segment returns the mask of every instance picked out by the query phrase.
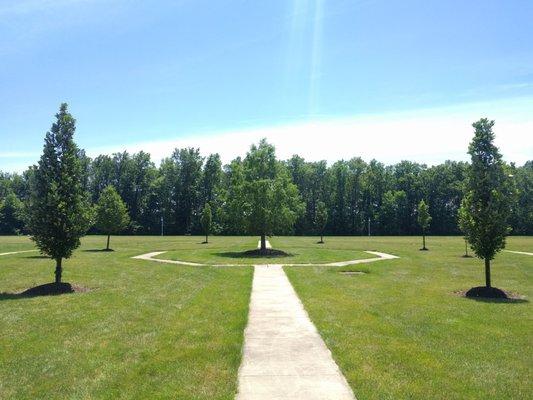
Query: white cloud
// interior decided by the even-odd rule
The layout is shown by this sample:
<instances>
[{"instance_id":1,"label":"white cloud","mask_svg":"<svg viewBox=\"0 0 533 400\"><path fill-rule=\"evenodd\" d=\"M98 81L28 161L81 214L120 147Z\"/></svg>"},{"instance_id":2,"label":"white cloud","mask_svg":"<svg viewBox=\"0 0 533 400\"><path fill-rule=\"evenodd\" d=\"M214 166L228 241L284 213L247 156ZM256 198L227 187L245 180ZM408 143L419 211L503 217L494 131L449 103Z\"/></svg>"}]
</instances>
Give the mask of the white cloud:
<instances>
[{"instance_id":1,"label":"white cloud","mask_svg":"<svg viewBox=\"0 0 533 400\"><path fill-rule=\"evenodd\" d=\"M169 156L174 148L189 147L199 147L203 155L218 152L225 163L238 156L244 156L252 143L256 143L263 137L276 146L278 157L285 160L296 153L310 161L325 159L330 162L359 156L366 160L374 158L386 163L394 163L405 159L426 163L430 165L440 163L448 159L457 160L467 160L467 148L473 134L472 122L485 115L480 110L488 107L480 105L469 105L468 107L406 112L398 114L389 114L295 123L281 126L262 127L231 131L205 133L161 141L153 140L111 148L107 147L90 149L88 153L92 156L126 150L130 152L148 151L156 161ZM509 112L502 110L491 110L490 118L496 119L495 131L496 135L496 142L507 161L513 161L519 164L533 158L533 116Z\"/></svg>"}]
</instances>

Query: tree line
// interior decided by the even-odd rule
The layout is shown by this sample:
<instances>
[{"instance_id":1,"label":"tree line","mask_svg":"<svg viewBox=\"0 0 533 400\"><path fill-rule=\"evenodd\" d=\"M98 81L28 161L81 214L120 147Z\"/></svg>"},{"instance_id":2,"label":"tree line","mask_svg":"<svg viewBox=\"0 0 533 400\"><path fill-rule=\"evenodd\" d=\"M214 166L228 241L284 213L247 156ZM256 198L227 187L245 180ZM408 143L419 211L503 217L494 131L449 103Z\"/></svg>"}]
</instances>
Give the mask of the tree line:
<instances>
[{"instance_id":1,"label":"tree line","mask_svg":"<svg viewBox=\"0 0 533 400\"><path fill-rule=\"evenodd\" d=\"M256 202L277 200L275 196L267 200L260 181L278 174L285 188L295 187L300 204L294 206L294 224L273 223L264 230L269 234L326 235L412 235L423 232L418 220L418 207L422 199L431 216L431 223L423 233L433 235L460 234L458 215L470 166L468 162L448 161L431 167L411 161L402 161L393 165L386 165L376 160L366 162L358 157L329 164L325 161L309 162L296 154L288 160L277 160L273 147L264 141L255 148L262 150L254 153L255 159L238 157L224 166L218 153L203 157L198 148L176 149L157 166L148 154L142 151L134 154L126 152L89 158L82 149L75 153L80 170L79 186L87 198L87 203L96 209L97 202L111 185L123 201L127 210L127 223L121 223L123 234L203 234L202 211L208 203L211 217L210 230L212 234L238 235L250 233L248 223L243 214L251 197ZM0 234L27 234L24 204L28 202L37 166L32 166L22 173L0 173ZM517 194L513 197L509 222L512 234L533 235L533 160L522 165L504 164L505 172L514 182ZM90 233L102 232L101 224L93 224ZM317 212L327 216L322 225L317 223Z\"/></svg>"}]
</instances>

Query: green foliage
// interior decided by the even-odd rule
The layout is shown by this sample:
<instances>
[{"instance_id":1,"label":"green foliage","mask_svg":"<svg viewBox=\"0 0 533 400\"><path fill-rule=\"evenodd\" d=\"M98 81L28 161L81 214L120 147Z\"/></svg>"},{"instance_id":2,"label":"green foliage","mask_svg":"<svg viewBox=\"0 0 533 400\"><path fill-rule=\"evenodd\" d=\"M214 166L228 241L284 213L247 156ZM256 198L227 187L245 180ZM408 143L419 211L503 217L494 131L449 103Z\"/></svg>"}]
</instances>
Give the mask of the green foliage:
<instances>
[{"instance_id":1,"label":"green foliage","mask_svg":"<svg viewBox=\"0 0 533 400\"><path fill-rule=\"evenodd\" d=\"M513 189L509 178L505 171L501 155L494 144L493 121L483 118L473 124L475 135L469 146L468 152L471 157L471 166L468 177L466 194L463 201L464 215L461 221L462 228L473 250L478 257L487 260L492 260L497 252L505 247L505 238L509 231L508 220Z\"/></svg>"},{"instance_id":2,"label":"green foliage","mask_svg":"<svg viewBox=\"0 0 533 400\"><path fill-rule=\"evenodd\" d=\"M80 245L80 239L86 232L90 226L91 214L86 192L84 191L81 183L82 173L78 150L73 140L75 129L75 120L67 110L67 105L63 103L51 129L46 135L43 152L32 180L31 192L26 210L27 224L34 241L41 251L57 261L59 270L56 269L56 282L60 277L61 258L69 258L74 250Z\"/></svg>"},{"instance_id":3,"label":"green foliage","mask_svg":"<svg viewBox=\"0 0 533 400\"><path fill-rule=\"evenodd\" d=\"M209 203L206 203L202 211L201 218L201 224L204 231L204 233L206 237L206 243L209 234L211 230L212 224L212 214L211 207Z\"/></svg>"},{"instance_id":4,"label":"green foliage","mask_svg":"<svg viewBox=\"0 0 533 400\"><path fill-rule=\"evenodd\" d=\"M274 234L290 233L299 214L305 209L299 195L297 187L293 184L286 167L276 160L275 149L263 139L257 147L253 144L244 161L244 178L245 176L243 195L244 214L246 219L249 233L262 236Z\"/></svg>"},{"instance_id":5,"label":"green foliage","mask_svg":"<svg viewBox=\"0 0 533 400\"><path fill-rule=\"evenodd\" d=\"M0 234L20 234L24 226L23 219L23 202L11 191L2 201L0 198Z\"/></svg>"},{"instance_id":6,"label":"green foliage","mask_svg":"<svg viewBox=\"0 0 533 400\"><path fill-rule=\"evenodd\" d=\"M326 224L327 224L328 216L327 208L324 202L320 201L319 201L316 208L315 225L318 232L322 235L324 231Z\"/></svg>"},{"instance_id":7,"label":"green foliage","mask_svg":"<svg viewBox=\"0 0 533 400\"><path fill-rule=\"evenodd\" d=\"M424 200L421 200L418 206L418 215L417 220L424 233L429 226L432 218L431 217L429 211L429 207Z\"/></svg>"},{"instance_id":8,"label":"green foliage","mask_svg":"<svg viewBox=\"0 0 533 400\"><path fill-rule=\"evenodd\" d=\"M96 206L96 226L98 230L107 235L115 234L119 233L128 227L130 220L128 213L127 207L118 193L112 185L108 185L102 192Z\"/></svg>"}]
</instances>

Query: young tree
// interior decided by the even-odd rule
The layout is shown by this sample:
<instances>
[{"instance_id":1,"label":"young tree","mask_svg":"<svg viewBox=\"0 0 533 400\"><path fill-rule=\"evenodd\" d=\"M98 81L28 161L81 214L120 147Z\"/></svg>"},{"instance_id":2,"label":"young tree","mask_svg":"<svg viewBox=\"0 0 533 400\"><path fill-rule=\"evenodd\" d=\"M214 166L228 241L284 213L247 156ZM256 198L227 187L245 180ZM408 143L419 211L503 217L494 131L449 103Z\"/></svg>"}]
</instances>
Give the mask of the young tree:
<instances>
[{"instance_id":1,"label":"young tree","mask_svg":"<svg viewBox=\"0 0 533 400\"><path fill-rule=\"evenodd\" d=\"M328 217L327 208L324 202L320 201L317 204L316 210L315 221L315 225L317 230L320 234L320 242L318 243L324 243L323 239L323 235L325 227L327 223Z\"/></svg>"},{"instance_id":2,"label":"young tree","mask_svg":"<svg viewBox=\"0 0 533 400\"><path fill-rule=\"evenodd\" d=\"M470 224L469 215L467 211L466 206L464 200L463 200L460 207L458 211L458 224L460 229L464 236L465 248L465 253L463 257L467 258L470 257L468 253L468 235L467 231Z\"/></svg>"},{"instance_id":3,"label":"young tree","mask_svg":"<svg viewBox=\"0 0 533 400\"><path fill-rule=\"evenodd\" d=\"M130 219L126 205L116 190L113 185L108 185L102 192L96 206L96 228L107 235L107 243L106 250L110 252L110 238L111 234L117 234L126 228L130 224Z\"/></svg>"},{"instance_id":4,"label":"young tree","mask_svg":"<svg viewBox=\"0 0 533 400\"><path fill-rule=\"evenodd\" d=\"M253 144L244 161L245 182L244 199L245 214L248 225L248 231L252 234L260 235L260 253L267 253L266 242L266 236L281 232L286 233L290 232L298 216L304 209L297 188L293 183L286 167L276 160L274 147L262 139L257 147Z\"/></svg>"},{"instance_id":5,"label":"young tree","mask_svg":"<svg viewBox=\"0 0 533 400\"><path fill-rule=\"evenodd\" d=\"M15 194L10 192L3 201L0 197L0 234L20 234L23 228L23 206L22 202Z\"/></svg>"},{"instance_id":6,"label":"young tree","mask_svg":"<svg viewBox=\"0 0 533 400\"><path fill-rule=\"evenodd\" d=\"M471 157L471 166L467 182L467 191L464 201L464 207L468 216L466 230L466 235L473 250L478 257L484 260L485 266L485 288L476 288L470 295L493 295L497 296L506 295L501 291L491 289L491 279L490 262L500 250L505 247L505 238L509 231L507 220L510 210L510 199L512 195L512 187L504 168L501 155L497 147L493 144L494 138L493 128L494 122L484 118L473 124L475 134L468 151Z\"/></svg>"},{"instance_id":7,"label":"young tree","mask_svg":"<svg viewBox=\"0 0 533 400\"><path fill-rule=\"evenodd\" d=\"M208 236L210 232L212 223L212 216L211 207L209 203L206 203L202 211L201 218L201 224L205 234L205 242L207 245L208 241Z\"/></svg>"},{"instance_id":8,"label":"young tree","mask_svg":"<svg viewBox=\"0 0 533 400\"><path fill-rule=\"evenodd\" d=\"M429 212L429 208L427 204L426 204L424 200L421 200L418 206L418 222L421 228L422 228L423 240L423 247L420 249L425 251L428 250L426 247L425 233L427 228L428 228L431 221L431 217Z\"/></svg>"},{"instance_id":9,"label":"young tree","mask_svg":"<svg viewBox=\"0 0 533 400\"><path fill-rule=\"evenodd\" d=\"M30 195L26 209L27 225L34 241L41 251L56 261L55 276L56 285L61 283L62 273L62 259L71 257L72 253L80 244L80 239L86 232L90 225L91 211L86 194L81 185L82 172L79 157L78 149L73 139L75 128L75 120L67 110L67 104L63 103L56 117L56 121L52 126L50 131L46 133L43 153L34 174Z\"/></svg>"}]
</instances>

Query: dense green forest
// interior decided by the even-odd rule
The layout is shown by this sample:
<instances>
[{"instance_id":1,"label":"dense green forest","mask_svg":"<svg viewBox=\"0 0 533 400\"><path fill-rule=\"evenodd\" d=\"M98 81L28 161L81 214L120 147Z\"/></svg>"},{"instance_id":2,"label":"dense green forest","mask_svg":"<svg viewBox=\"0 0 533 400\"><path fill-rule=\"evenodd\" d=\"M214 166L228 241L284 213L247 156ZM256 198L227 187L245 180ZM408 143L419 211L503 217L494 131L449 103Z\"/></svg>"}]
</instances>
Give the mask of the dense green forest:
<instances>
[{"instance_id":1,"label":"dense green forest","mask_svg":"<svg viewBox=\"0 0 533 400\"><path fill-rule=\"evenodd\" d=\"M329 166L325 161L308 162L295 154L291 159L277 162L297 186L304 206L292 232L275 232L279 234L309 235L319 233L315 223L317 204L322 201L326 206L328 218L324 234L349 235L374 235L408 235L421 233L417 220L417 206L423 198L428 205L432 220L426 233L440 235L458 234L457 212L463 195L465 179L469 163L450 161L430 167L412 161L403 161L394 165L387 165L375 160L366 162L360 158L338 161ZM224 166L218 154L202 157L198 148L177 149L157 167L145 151L130 155L126 152L99 156L91 160L83 151L78 152L84 170L82 185L94 205L107 185L113 185L127 205L131 223L124 233L137 234L161 234L162 219L165 234L202 234L200 216L205 203L209 203L212 211L212 233L234 235L247 233L240 203L245 194L245 175L244 160L239 157ZM0 173L0 234L24 233L24 204L27 199L34 166L20 174ZM510 221L513 234L533 234L533 160L521 166L507 165L507 170L517 188Z\"/></svg>"}]
</instances>

